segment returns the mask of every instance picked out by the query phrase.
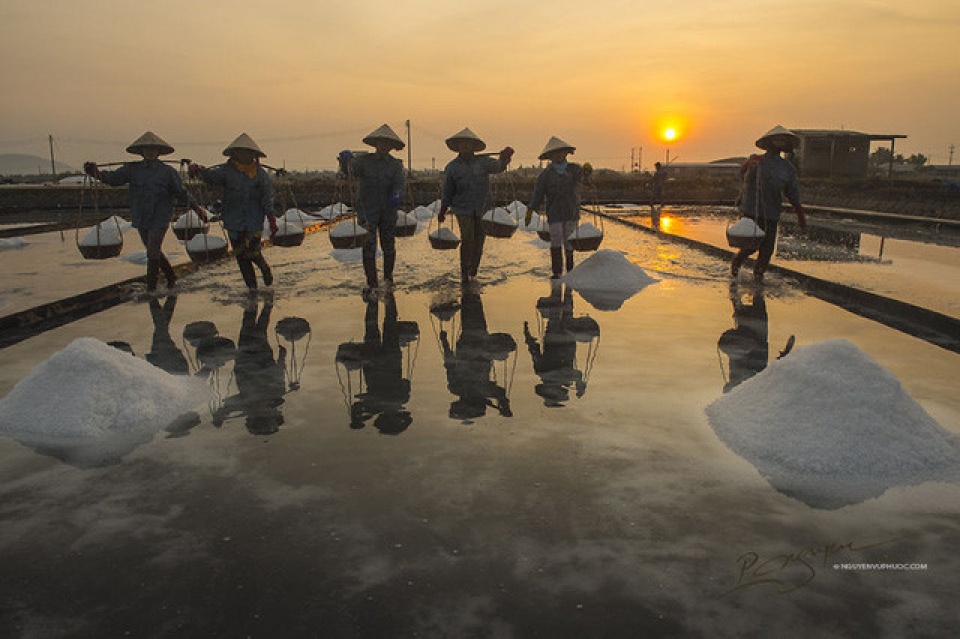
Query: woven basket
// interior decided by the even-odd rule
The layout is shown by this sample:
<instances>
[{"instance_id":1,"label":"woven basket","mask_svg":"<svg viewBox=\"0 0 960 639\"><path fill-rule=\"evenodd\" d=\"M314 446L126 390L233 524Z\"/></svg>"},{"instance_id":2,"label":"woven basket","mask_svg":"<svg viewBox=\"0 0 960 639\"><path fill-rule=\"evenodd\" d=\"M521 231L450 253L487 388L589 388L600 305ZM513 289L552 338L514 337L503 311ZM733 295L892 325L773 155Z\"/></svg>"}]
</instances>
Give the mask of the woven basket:
<instances>
[{"instance_id":1,"label":"woven basket","mask_svg":"<svg viewBox=\"0 0 960 639\"><path fill-rule=\"evenodd\" d=\"M282 247L291 247L300 246L303 242L305 237L305 233L299 232L300 233L278 234L269 239L272 245Z\"/></svg>"},{"instance_id":2,"label":"woven basket","mask_svg":"<svg viewBox=\"0 0 960 639\"><path fill-rule=\"evenodd\" d=\"M569 242L574 251L595 251L601 245L603 238L602 234L601 236L595 236L580 238L569 238Z\"/></svg>"},{"instance_id":3,"label":"woven basket","mask_svg":"<svg viewBox=\"0 0 960 639\"><path fill-rule=\"evenodd\" d=\"M77 245L84 259L107 259L116 257L120 255L122 248L122 243L116 244L84 245Z\"/></svg>"}]
</instances>

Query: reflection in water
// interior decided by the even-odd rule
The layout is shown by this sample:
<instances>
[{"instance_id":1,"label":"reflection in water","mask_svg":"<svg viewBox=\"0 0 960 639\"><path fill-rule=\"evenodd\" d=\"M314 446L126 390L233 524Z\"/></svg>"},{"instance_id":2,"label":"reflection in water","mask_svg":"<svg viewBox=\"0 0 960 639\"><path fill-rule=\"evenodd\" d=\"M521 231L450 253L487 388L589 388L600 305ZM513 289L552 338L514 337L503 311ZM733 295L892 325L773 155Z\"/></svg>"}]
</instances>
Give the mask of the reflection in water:
<instances>
[{"instance_id":1,"label":"reflection in water","mask_svg":"<svg viewBox=\"0 0 960 639\"><path fill-rule=\"evenodd\" d=\"M268 297L264 301L263 307L258 314L258 300L251 300L245 305L237 347L233 373L238 393L224 399L222 405L213 412L213 424L219 428L227 418L243 414L248 432L258 435L268 435L278 431L283 422L281 407L285 390L285 367L286 349L281 345L276 361L267 334L274 300Z\"/></svg>"},{"instance_id":2,"label":"reflection in water","mask_svg":"<svg viewBox=\"0 0 960 639\"><path fill-rule=\"evenodd\" d=\"M363 343L347 342L339 345L336 358L338 376L349 411L351 428L359 430L372 418L374 427L382 434L395 435L402 433L412 424L412 416L405 406L410 400L411 380L419 343L419 328L416 322L399 321L395 296L389 292L384 298L384 317L382 331L379 319L379 303L376 297L371 297L366 303L364 320L365 328ZM353 392L353 372L359 372L357 392ZM341 366L346 370L346 376L340 374Z\"/></svg>"},{"instance_id":3,"label":"reflection in water","mask_svg":"<svg viewBox=\"0 0 960 639\"><path fill-rule=\"evenodd\" d=\"M288 387L291 392L300 388L303 369L305 365L312 336L310 323L305 319L298 317L287 317L278 321L275 328L278 343L282 346L281 339L287 341L287 366L285 371ZM298 352L298 342L306 338L302 353Z\"/></svg>"},{"instance_id":4,"label":"reflection in water","mask_svg":"<svg viewBox=\"0 0 960 639\"><path fill-rule=\"evenodd\" d=\"M745 293L741 293L738 283L734 280L730 286L730 299L733 306L734 327L721 334L717 345L718 351L727 355L729 362L729 373L725 372L721 363L721 370L724 375L723 393L728 392L741 383L763 371L767 365L769 357L768 326L768 316L763 287L752 288ZM790 336L784 349L777 358L786 356L792 348L795 336Z\"/></svg>"},{"instance_id":5,"label":"reflection in water","mask_svg":"<svg viewBox=\"0 0 960 639\"><path fill-rule=\"evenodd\" d=\"M486 414L487 407L493 407L504 417L512 417L509 398L510 384L516 363L516 341L507 333L489 333L480 294L475 291L464 290L460 304L460 333L455 338L455 344L451 344L450 336L446 330L441 329L438 337L447 375L448 389L458 398L450 404L449 416L467 423ZM437 315L436 307L432 312Z\"/></svg>"},{"instance_id":6,"label":"reflection in water","mask_svg":"<svg viewBox=\"0 0 960 639\"><path fill-rule=\"evenodd\" d=\"M177 299L176 295L168 295L162 305L158 298L152 298L149 303L150 310L154 328L151 349L146 355L146 360L155 366L169 373L179 375L186 375L190 372L187 360L170 335L170 324L175 310Z\"/></svg>"},{"instance_id":7,"label":"reflection in water","mask_svg":"<svg viewBox=\"0 0 960 639\"><path fill-rule=\"evenodd\" d=\"M550 407L563 406L570 397L570 390L574 389L577 399L584 395L599 346L600 327L594 319L586 316L577 318L573 316L573 297L570 287L552 284L550 295L537 301L538 326L542 344L532 335L528 323L524 322L525 341L533 361L534 370L541 380L535 387L535 392L544 399L544 405ZM585 372L578 369L577 356L578 341L588 343Z\"/></svg>"}]
</instances>

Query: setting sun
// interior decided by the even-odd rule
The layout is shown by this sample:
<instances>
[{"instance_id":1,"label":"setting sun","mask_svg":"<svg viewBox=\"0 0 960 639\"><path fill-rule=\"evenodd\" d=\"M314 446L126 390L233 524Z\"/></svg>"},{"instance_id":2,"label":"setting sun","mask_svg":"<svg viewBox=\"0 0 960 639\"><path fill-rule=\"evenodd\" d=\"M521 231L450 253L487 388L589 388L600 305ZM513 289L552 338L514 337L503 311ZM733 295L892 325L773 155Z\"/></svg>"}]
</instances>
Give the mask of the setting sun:
<instances>
[{"instance_id":1,"label":"setting sun","mask_svg":"<svg viewBox=\"0 0 960 639\"><path fill-rule=\"evenodd\" d=\"M663 131L663 138L667 141L673 141L677 136L677 131L673 128L668 128Z\"/></svg>"}]
</instances>

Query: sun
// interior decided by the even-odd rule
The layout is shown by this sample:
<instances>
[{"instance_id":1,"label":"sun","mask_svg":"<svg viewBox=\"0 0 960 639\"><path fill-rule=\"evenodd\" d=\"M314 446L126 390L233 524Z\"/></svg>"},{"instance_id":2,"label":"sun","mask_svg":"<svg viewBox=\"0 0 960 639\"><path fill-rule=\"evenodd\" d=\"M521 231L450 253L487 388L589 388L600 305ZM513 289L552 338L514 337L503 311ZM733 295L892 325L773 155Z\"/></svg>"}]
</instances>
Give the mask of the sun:
<instances>
[{"instance_id":1,"label":"sun","mask_svg":"<svg viewBox=\"0 0 960 639\"><path fill-rule=\"evenodd\" d=\"M675 128L670 127L663 130L663 138L667 141L671 141L675 140L677 136L677 132Z\"/></svg>"}]
</instances>

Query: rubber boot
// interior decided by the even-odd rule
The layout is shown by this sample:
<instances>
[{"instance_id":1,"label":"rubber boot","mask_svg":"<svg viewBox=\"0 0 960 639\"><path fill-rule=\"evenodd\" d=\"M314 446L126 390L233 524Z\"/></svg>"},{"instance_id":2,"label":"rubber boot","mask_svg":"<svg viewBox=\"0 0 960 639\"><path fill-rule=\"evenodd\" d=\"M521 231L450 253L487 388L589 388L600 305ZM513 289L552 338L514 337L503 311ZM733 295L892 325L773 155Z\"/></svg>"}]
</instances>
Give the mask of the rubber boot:
<instances>
[{"instance_id":1,"label":"rubber boot","mask_svg":"<svg viewBox=\"0 0 960 639\"><path fill-rule=\"evenodd\" d=\"M237 263L243 279L245 283L250 290L255 290L258 288L256 276L254 269L253 262L248 259L242 258L237 259Z\"/></svg>"},{"instance_id":2,"label":"rubber boot","mask_svg":"<svg viewBox=\"0 0 960 639\"><path fill-rule=\"evenodd\" d=\"M165 255L161 254L159 265L166 279L167 289L171 288L175 285L177 280L174 269Z\"/></svg>"},{"instance_id":3,"label":"rubber boot","mask_svg":"<svg viewBox=\"0 0 960 639\"><path fill-rule=\"evenodd\" d=\"M385 253L383 259L383 267L384 273L383 278L385 282L392 285L393 281L393 275L396 259L396 252L389 254Z\"/></svg>"},{"instance_id":4,"label":"rubber boot","mask_svg":"<svg viewBox=\"0 0 960 639\"><path fill-rule=\"evenodd\" d=\"M365 252L362 256L362 262L368 288L373 289L378 287L378 280L375 255L370 255Z\"/></svg>"},{"instance_id":5,"label":"rubber boot","mask_svg":"<svg viewBox=\"0 0 960 639\"><path fill-rule=\"evenodd\" d=\"M562 275L563 267L563 251L562 247L551 247L550 250L552 274L550 279L558 279Z\"/></svg>"},{"instance_id":6,"label":"rubber boot","mask_svg":"<svg viewBox=\"0 0 960 639\"><path fill-rule=\"evenodd\" d=\"M159 260L153 259L148 259L147 265L146 282L146 288L148 292L152 292L156 290L159 277L160 264Z\"/></svg>"},{"instance_id":7,"label":"rubber boot","mask_svg":"<svg viewBox=\"0 0 960 639\"><path fill-rule=\"evenodd\" d=\"M254 262L259 268L261 272L265 286L271 286L274 280L270 266L262 255L261 255L254 259Z\"/></svg>"},{"instance_id":8,"label":"rubber boot","mask_svg":"<svg viewBox=\"0 0 960 639\"><path fill-rule=\"evenodd\" d=\"M566 262L566 271L569 272L574 268L574 250L565 250Z\"/></svg>"}]
</instances>

